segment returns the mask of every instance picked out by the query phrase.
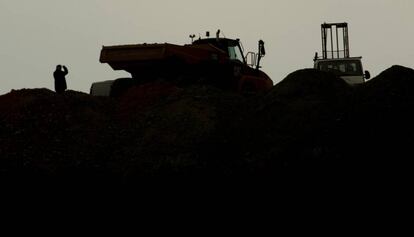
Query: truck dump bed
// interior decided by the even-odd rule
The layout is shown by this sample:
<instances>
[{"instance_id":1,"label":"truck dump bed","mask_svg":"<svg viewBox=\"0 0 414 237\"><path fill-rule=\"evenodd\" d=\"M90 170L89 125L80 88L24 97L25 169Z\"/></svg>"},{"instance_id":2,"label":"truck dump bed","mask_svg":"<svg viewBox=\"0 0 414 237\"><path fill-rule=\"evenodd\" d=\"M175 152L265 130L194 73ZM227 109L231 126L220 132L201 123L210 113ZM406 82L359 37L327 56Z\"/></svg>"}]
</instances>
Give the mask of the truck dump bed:
<instances>
[{"instance_id":1,"label":"truck dump bed","mask_svg":"<svg viewBox=\"0 0 414 237\"><path fill-rule=\"evenodd\" d=\"M224 51L210 44L206 45L186 45L182 46L173 44L163 43L165 44L143 44L114 46L103 46L100 57L100 63L107 63L115 70L124 70L131 73L150 67L156 68L164 63L173 61L188 64L197 64L209 60L220 62L225 62L228 58L227 52Z\"/></svg>"}]
</instances>

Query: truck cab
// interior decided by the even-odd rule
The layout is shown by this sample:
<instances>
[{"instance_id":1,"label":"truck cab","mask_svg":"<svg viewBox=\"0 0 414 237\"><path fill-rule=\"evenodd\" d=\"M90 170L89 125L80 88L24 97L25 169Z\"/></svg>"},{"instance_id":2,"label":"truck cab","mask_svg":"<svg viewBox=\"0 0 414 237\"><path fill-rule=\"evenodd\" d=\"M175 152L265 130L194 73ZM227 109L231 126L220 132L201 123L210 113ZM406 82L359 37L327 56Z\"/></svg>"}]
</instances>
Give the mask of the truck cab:
<instances>
[{"instance_id":1,"label":"truck cab","mask_svg":"<svg viewBox=\"0 0 414 237\"><path fill-rule=\"evenodd\" d=\"M314 62L314 68L322 71L331 72L345 80L348 84L353 85L360 84L365 82L370 79L370 74L367 70L364 73L362 63L361 61L362 57L349 57L351 58L331 59L316 59Z\"/></svg>"},{"instance_id":2,"label":"truck cab","mask_svg":"<svg viewBox=\"0 0 414 237\"><path fill-rule=\"evenodd\" d=\"M318 57L318 53L315 54L314 61L314 68L319 70L333 73L338 76L351 85L355 85L364 83L371 78L369 71L364 71L362 64L362 57L350 57L350 51L348 33L348 23L325 23L321 25L322 45L322 57Z\"/></svg>"},{"instance_id":3,"label":"truck cab","mask_svg":"<svg viewBox=\"0 0 414 237\"><path fill-rule=\"evenodd\" d=\"M261 69L260 62L261 60L266 54L264 46L264 41L262 40L259 41L259 50L257 53L249 52L245 55L243 54L245 53L242 44L239 39L235 39L221 38L219 36L219 30L216 38L212 38L200 39L193 42L192 45L204 45L209 44L222 50L227 54L230 60L234 61L238 61L243 64L251 67L257 69Z\"/></svg>"},{"instance_id":4,"label":"truck cab","mask_svg":"<svg viewBox=\"0 0 414 237\"><path fill-rule=\"evenodd\" d=\"M220 38L220 29L216 34L216 38L209 38L199 39L191 43L195 47L199 46L202 47L206 45L210 45L222 51L228 57L228 61L225 64L225 68L232 70L232 75L237 81L236 90L243 93L247 93L261 91L269 91L273 86L273 82L267 74L260 70L261 66L260 64L261 60L265 55L266 53L263 40L259 40L258 45L258 52L248 52L245 54L243 46L239 39ZM206 36L210 36L208 32Z\"/></svg>"}]
</instances>

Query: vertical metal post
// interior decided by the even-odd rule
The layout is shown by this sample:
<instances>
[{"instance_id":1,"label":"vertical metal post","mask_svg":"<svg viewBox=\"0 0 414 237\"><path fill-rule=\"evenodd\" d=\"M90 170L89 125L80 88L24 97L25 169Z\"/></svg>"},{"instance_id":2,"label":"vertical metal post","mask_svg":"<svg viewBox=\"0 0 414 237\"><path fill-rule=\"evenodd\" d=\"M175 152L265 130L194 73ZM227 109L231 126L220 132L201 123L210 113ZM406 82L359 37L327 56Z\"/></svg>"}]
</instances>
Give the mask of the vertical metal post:
<instances>
[{"instance_id":1,"label":"vertical metal post","mask_svg":"<svg viewBox=\"0 0 414 237\"><path fill-rule=\"evenodd\" d=\"M333 37L332 26L330 26L330 30L331 40L331 50L332 58L334 58L334 50L333 41Z\"/></svg>"},{"instance_id":2,"label":"vertical metal post","mask_svg":"<svg viewBox=\"0 0 414 237\"><path fill-rule=\"evenodd\" d=\"M337 51L337 58L340 58L339 45L339 40L338 31L338 27L334 27L336 28L336 37Z\"/></svg>"},{"instance_id":3,"label":"vertical metal post","mask_svg":"<svg viewBox=\"0 0 414 237\"><path fill-rule=\"evenodd\" d=\"M349 37L348 31L348 27L346 31L347 31L347 57L350 57L350 51L349 40L348 36Z\"/></svg>"},{"instance_id":4,"label":"vertical metal post","mask_svg":"<svg viewBox=\"0 0 414 237\"><path fill-rule=\"evenodd\" d=\"M325 59L327 58L326 51L326 31L324 27L324 25L322 25L321 29L322 45L322 58Z\"/></svg>"},{"instance_id":5,"label":"vertical metal post","mask_svg":"<svg viewBox=\"0 0 414 237\"><path fill-rule=\"evenodd\" d=\"M350 55L349 39L348 34L348 28L346 27L345 29L346 37L344 37L346 40L346 56L344 57L349 57Z\"/></svg>"},{"instance_id":6,"label":"vertical metal post","mask_svg":"<svg viewBox=\"0 0 414 237\"><path fill-rule=\"evenodd\" d=\"M343 33L343 43L344 53L344 57L348 57L345 55L347 54L346 41L346 31L345 33L346 28L345 27L342 29Z\"/></svg>"}]
</instances>

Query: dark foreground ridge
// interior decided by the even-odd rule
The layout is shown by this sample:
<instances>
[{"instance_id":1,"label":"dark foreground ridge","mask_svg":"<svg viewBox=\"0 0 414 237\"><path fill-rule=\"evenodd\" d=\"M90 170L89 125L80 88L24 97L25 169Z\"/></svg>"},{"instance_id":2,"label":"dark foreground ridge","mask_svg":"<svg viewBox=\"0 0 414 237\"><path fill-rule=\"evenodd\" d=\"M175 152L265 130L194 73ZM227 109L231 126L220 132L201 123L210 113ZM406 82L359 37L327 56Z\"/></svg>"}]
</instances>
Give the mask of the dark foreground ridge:
<instances>
[{"instance_id":1,"label":"dark foreground ridge","mask_svg":"<svg viewBox=\"0 0 414 237\"><path fill-rule=\"evenodd\" d=\"M300 70L291 74L265 95L243 96L206 86L183 88L161 82L139 86L120 99L100 98L73 91L60 95L46 89L28 89L13 91L0 97L0 174L3 180L22 182L90 182L124 184L176 177L181 180L221 180L225 179L244 180L259 179L280 183L293 180L332 182L384 183L407 181L411 173L414 141L414 70L394 65L363 86L350 87L340 79L330 74L309 69Z\"/></svg>"}]
</instances>

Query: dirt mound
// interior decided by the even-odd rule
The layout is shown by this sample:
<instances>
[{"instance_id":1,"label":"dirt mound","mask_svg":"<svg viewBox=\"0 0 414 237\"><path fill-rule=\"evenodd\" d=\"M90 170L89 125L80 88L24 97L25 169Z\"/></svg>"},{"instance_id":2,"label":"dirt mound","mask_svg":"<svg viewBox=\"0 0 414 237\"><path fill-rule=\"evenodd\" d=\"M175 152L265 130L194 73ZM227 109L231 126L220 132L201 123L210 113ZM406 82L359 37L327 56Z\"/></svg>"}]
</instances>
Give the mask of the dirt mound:
<instances>
[{"instance_id":1,"label":"dirt mound","mask_svg":"<svg viewBox=\"0 0 414 237\"><path fill-rule=\"evenodd\" d=\"M254 110L250 113L249 117L241 127L249 128L240 137L246 142L243 146L243 152L246 160L255 161L248 166L258 165L265 168L270 175L281 171L291 169L297 169L301 166L311 169L330 159L335 159L335 157L329 157L333 145L332 134L339 125L344 115L344 111L348 104L347 100L352 96L352 88L339 78L332 74L310 69L295 71L272 89L267 95L255 102Z\"/></svg>"},{"instance_id":2,"label":"dirt mound","mask_svg":"<svg viewBox=\"0 0 414 237\"><path fill-rule=\"evenodd\" d=\"M133 88L122 97L115 99L96 97L71 90L60 96L47 89L37 89L13 91L0 97L0 174L4 177L43 177L47 180L58 177L81 180L95 179L116 182L129 182L154 177L177 176L190 178L199 177L253 177L257 176L286 179L286 173L305 180L318 175L326 177L341 176L347 178L368 176L377 178L387 174L408 174L404 170L411 169L412 145L414 141L414 99L411 91L414 87L414 70L395 65L364 85L352 87L334 75L310 69L300 70L291 74L266 94L244 96L204 85L182 88L162 82L145 84Z\"/></svg>"},{"instance_id":3,"label":"dirt mound","mask_svg":"<svg viewBox=\"0 0 414 237\"><path fill-rule=\"evenodd\" d=\"M234 120L243 113L243 97L237 94L227 92L208 86L196 86L183 89L164 83L155 83L135 87L123 97L116 100L102 97L95 97L79 92L69 91L62 95L58 95L48 89L19 90L0 96L1 121L0 150L3 175L26 173L48 177L63 176L82 178L86 175L115 178L117 181L136 177L181 174L188 175L208 169L215 169L215 165L210 164L216 155L220 154L221 145L225 140L224 135Z\"/></svg>"},{"instance_id":4,"label":"dirt mound","mask_svg":"<svg viewBox=\"0 0 414 237\"><path fill-rule=\"evenodd\" d=\"M157 91L163 91L156 96L148 96L144 106L139 102L128 108L128 113L135 113L128 117L132 125L127 128L134 128L125 132L130 139L126 143L119 154L120 157L130 157L130 166L126 168L127 176L145 175L155 176L163 173L187 175L195 175L203 173L210 169L215 169L214 173L219 171L220 167L212 164L220 154L222 145L225 141L225 135L234 121L243 115L243 97L237 94L226 92L210 86L197 86L185 88L178 88L163 84L159 85L146 85L133 89L133 93L122 99L121 106L125 100L136 98L135 92L142 90Z\"/></svg>"},{"instance_id":5,"label":"dirt mound","mask_svg":"<svg viewBox=\"0 0 414 237\"><path fill-rule=\"evenodd\" d=\"M397 65L395 65L380 74L375 78L369 81L365 86L366 90L370 89L373 90L398 90L400 94L404 88L411 88L413 85L413 79L414 71L413 69Z\"/></svg>"},{"instance_id":6,"label":"dirt mound","mask_svg":"<svg viewBox=\"0 0 414 237\"><path fill-rule=\"evenodd\" d=\"M97 99L79 92L69 91L62 95L58 95L47 89L13 91L0 97L0 121L1 125L0 146L2 173L14 173L18 172L38 173L44 175L53 175L62 174L69 170L81 171L91 169L104 169L94 158L103 156L109 134L104 132L112 123L112 101Z\"/></svg>"},{"instance_id":7,"label":"dirt mound","mask_svg":"<svg viewBox=\"0 0 414 237\"><path fill-rule=\"evenodd\" d=\"M331 73L319 71L314 69L303 69L292 73L274 87L268 97L285 98L294 98L299 99L315 97L327 100L332 100L333 98L340 97L343 92L349 90L350 86L341 79L335 75Z\"/></svg>"},{"instance_id":8,"label":"dirt mound","mask_svg":"<svg viewBox=\"0 0 414 237\"><path fill-rule=\"evenodd\" d=\"M398 176L407 174L404 170L413 168L411 158L414 154L411 148L414 141L414 96L412 92L414 88L414 70L400 66L393 66L382 73L367 83L357 88L356 100L352 108L348 113L348 119L342 142L351 141L352 149L342 147L347 157L358 157L358 162L366 168L384 175Z\"/></svg>"}]
</instances>

